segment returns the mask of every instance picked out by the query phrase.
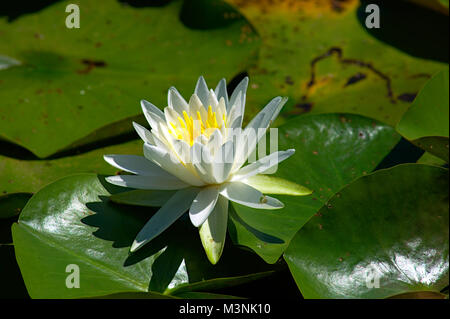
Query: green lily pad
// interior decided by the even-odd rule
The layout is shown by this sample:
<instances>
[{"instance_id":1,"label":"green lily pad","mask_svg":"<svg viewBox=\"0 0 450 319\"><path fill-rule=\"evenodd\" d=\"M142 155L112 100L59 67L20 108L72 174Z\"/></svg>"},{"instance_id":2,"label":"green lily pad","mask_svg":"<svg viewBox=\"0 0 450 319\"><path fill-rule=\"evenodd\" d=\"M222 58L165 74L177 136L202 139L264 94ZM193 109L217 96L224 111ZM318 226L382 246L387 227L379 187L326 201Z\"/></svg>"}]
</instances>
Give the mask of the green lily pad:
<instances>
[{"instance_id":1,"label":"green lily pad","mask_svg":"<svg viewBox=\"0 0 450 319\"><path fill-rule=\"evenodd\" d=\"M356 115L342 114L322 114L318 115L301 116L291 120L279 127L278 133L279 139L278 146L280 150L295 148L295 154L278 166L277 176L304 186L313 191L313 195L303 196L296 196L276 195L286 206L280 210L257 210L233 203L235 212L231 211L229 229L231 236L236 243L250 247L267 262L272 263L276 261L287 247L291 239L295 234L320 208L333 194L344 186L362 175L370 173L389 152L401 138L392 127L370 119Z\"/></svg>"},{"instance_id":2,"label":"green lily pad","mask_svg":"<svg viewBox=\"0 0 450 319\"><path fill-rule=\"evenodd\" d=\"M132 128L124 120L140 114L139 100L146 99L159 106L166 106L167 89L174 84L187 98L192 93L198 76L204 74L210 83L218 81L223 77L232 77L246 68L257 48L257 36L242 18L224 27L200 31L187 28L179 19L182 1L173 1L164 6L137 8L124 5L115 0L90 1L82 0L77 2L80 9L80 29L70 29L65 26L65 8L71 1L57 2L37 13L25 15L9 23L5 18L0 19L0 127L0 138L21 145L42 158L76 145L85 138L90 137L90 142L103 136L91 136L92 132L115 123L117 131L121 131L121 125L125 125L129 132ZM245 30L246 41L238 41ZM208 10L214 10L213 4Z\"/></svg>"},{"instance_id":3,"label":"green lily pad","mask_svg":"<svg viewBox=\"0 0 450 319\"><path fill-rule=\"evenodd\" d=\"M413 292L401 294L390 297L388 298L391 299L448 299L448 295L443 294L438 292L426 291L421 291L419 292Z\"/></svg>"},{"instance_id":4,"label":"green lily pad","mask_svg":"<svg viewBox=\"0 0 450 319\"><path fill-rule=\"evenodd\" d=\"M285 0L276 1L262 0L226 0L237 8L256 29L261 38L261 47L256 65L248 71L251 80L247 99L249 106L248 110L257 108L276 95L288 96L289 100L281 115L287 118L293 114L312 113L332 113L336 112L355 113L374 118L394 126L407 109L413 96L418 92L429 76L441 69L446 64L405 52L403 45L398 47L390 43L390 38L396 36L395 40L409 41L407 47L418 47L422 51L426 41L426 52L443 52L447 37L448 20L437 13L426 14L429 10L418 8L414 11L409 4L397 4L401 1L387 1L379 2L381 14L381 28L368 30L365 25L365 20L369 13L365 13L366 5L373 2L363 3L357 0L342 1L314 0L295 1ZM399 27L398 21L416 21L420 29L410 24L405 24L406 28ZM445 27L436 31L437 22ZM375 32L380 39L373 37L369 32ZM392 19L396 17L394 24L386 18Z\"/></svg>"},{"instance_id":5,"label":"green lily pad","mask_svg":"<svg viewBox=\"0 0 450 319\"><path fill-rule=\"evenodd\" d=\"M410 141L434 155L449 162L449 123L448 119L449 115L449 71L448 68L436 74L423 88L401 120L397 125L397 131Z\"/></svg>"},{"instance_id":6,"label":"green lily pad","mask_svg":"<svg viewBox=\"0 0 450 319\"><path fill-rule=\"evenodd\" d=\"M417 164L404 164L362 177L336 193L304 227L296 234L285 254L285 258L302 294L306 298L384 298L405 293L425 291L438 292L447 286L449 281L449 232L448 169Z\"/></svg>"},{"instance_id":7,"label":"green lily pad","mask_svg":"<svg viewBox=\"0 0 450 319\"><path fill-rule=\"evenodd\" d=\"M183 285L179 287L173 288L168 291L171 295L177 296L183 293L193 293L199 291L206 291L218 289L224 289L243 284L248 283L255 280L261 280L275 273L273 271L268 271L260 273L240 276L224 278L220 278L208 280L201 282L194 283L187 285Z\"/></svg>"},{"instance_id":8,"label":"green lily pad","mask_svg":"<svg viewBox=\"0 0 450 319\"><path fill-rule=\"evenodd\" d=\"M225 248L221 261L215 266L211 265L204 254L196 227L192 226L186 215L165 232L135 254L129 254L129 248L136 235L155 211L148 208L142 209L114 204L107 197L121 189L112 186L95 174L80 174L64 178L45 187L32 197L20 215L19 220L12 228L16 257L28 291L32 298L84 298L130 292L148 292L167 293L175 288L201 282L205 285L211 280L219 280L218 287L227 283L228 276L232 283L237 283L235 276L246 276L244 282L249 280L248 276L254 274L256 278L260 278L262 272L274 269L260 260L253 254L231 245ZM71 274L66 272L67 265L78 265L80 275L79 288L66 288L66 278ZM214 282L208 286L214 288Z\"/></svg>"},{"instance_id":9,"label":"green lily pad","mask_svg":"<svg viewBox=\"0 0 450 319\"><path fill-rule=\"evenodd\" d=\"M449 7L449 0L438 0L441 5L442 5L448 9ZM448 11L447 9L447 13L448 15Z\"/></svg>"},{"instance_id":10,"label":"green lily pad","mask_svg":"<svg viewBox=\"0 0 450 319\"><path fill-rule=\"evenodd\" d=\"M433 155L427 152L426 152L418 159L417 163L420 164L425 164L429 165L442 166L446 164L446 162L440 158Z\"/></svg>"}]
</instances>

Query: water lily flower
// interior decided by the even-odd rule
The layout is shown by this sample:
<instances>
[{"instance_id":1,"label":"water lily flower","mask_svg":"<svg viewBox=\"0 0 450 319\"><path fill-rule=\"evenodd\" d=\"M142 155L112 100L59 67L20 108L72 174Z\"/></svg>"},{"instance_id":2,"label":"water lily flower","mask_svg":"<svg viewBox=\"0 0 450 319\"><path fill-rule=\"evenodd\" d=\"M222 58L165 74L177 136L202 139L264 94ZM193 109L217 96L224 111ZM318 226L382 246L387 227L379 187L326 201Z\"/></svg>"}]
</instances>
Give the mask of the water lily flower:
<instances>
[{"instance_id":1,"label":"water lily flower","mask_svg":"<svg viewBox=\"0 0 450 319\"><path fill-rule=\"evenodd\" d=\"M259 209L279 209L284 206L279 200L262 194L255 186L258 182L258 176L294 154L294 149L275 152L245 166L248 157L255 149L258 142L266 132L269 126L276 118L287 99L279 97L272 99L249 123L245 129L241 129L244 113L248 78L244 78L229 97L227 93L225 79L222 79L214 90L208 88L204 78L200 77L196 85L194 93L188 103L173 86L168 90L168 105L163 111L145 100L141 101L142 109L152 131L134 122L135 129L144 142L143 150L144 156L124 155L105 155L105 160L113 166L134 175L120 175L107 177L107 181L116 185L144 190L176 190L171 198L154 214L138 234L129 251L134 252L160 234L179 218L188 210L191 223L199 229L201 240L210 262L215 264L221 256L226 236L229 201Z\"/></svg>"}]
</instances>

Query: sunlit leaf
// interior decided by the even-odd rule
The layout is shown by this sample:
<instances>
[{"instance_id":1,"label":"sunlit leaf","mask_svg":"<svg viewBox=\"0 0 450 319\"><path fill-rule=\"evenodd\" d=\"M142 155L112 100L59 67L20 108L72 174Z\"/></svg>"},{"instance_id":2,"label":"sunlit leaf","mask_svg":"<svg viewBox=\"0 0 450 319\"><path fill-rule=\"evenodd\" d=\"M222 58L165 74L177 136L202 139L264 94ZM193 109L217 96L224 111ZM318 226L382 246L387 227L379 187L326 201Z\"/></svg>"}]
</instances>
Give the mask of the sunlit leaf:
<instances>
[{"instance_id":1,"label":"sunlit leaf","mask_svg":"<svg viewBox=\"0 0 450 319\"><path fill-rule=\"evenodd\" d=\"M304 298L384 298L404 293L425 291L438 292L447 286L449 281L449 257L448 170L438 167L415 164L404 164L362 177L336 193L304 227L296 234L285 254L285 258Z\"/></svg>"},{"instance_id":2,"label":"sunlit leaf","mask_svg":"<svg viewBox=\"0 0 450 319\"><path fill-rule=\"evenodd\" d=\"M280 150L291 148L297 149L295 154L280 164L275 176L303 185L314 191L311 195L299 196L276 195L286 206L280 210L264 210L254 209L233 203L236 214L232 213L229 228L230 233L236 243L250 247L268 262L273 263L279 258L293 236L320 208L333 194L345 185L360 176L370 173L389 152L400 138L393 128L370 119L355 115L321 114L294 118L280 127L278 133Z\"/></svg>"}]
</instances>

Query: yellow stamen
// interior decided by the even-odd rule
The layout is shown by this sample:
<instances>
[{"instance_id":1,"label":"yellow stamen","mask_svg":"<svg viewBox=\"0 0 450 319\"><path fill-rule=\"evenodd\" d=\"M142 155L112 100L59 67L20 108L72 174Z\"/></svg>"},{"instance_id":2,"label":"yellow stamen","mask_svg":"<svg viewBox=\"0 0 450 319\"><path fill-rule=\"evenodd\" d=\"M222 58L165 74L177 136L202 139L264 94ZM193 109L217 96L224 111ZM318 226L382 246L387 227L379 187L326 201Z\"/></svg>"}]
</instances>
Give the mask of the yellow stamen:
<instances>
[{"instance_id":1,"label":"yellow stamen","mask_svg":"<svg viewBox=\"0 0 450 319\"><path fill-rule=\"evenodd\" d=\"M194 122L193 117L188 115L187 111L183 111L183 118L179 117L177 118L179 125L175 124L177 123L169 122L173 130L169 129L169 133L178 139L182 139L190 143L191 147L192 146L196 137L197 137L199 133L208 137L217 129L221 129L222 125L226 126L226 116L227 115L223 114L223 124L219 125L217 121L217 113L212 111L212 106L209 105L206 119L203 119L200 112L197 110L197 122L198 120L200 125L194 133ZM198 132L198 128L200 128L200 132Z\"/></svg>"}]
</instances>

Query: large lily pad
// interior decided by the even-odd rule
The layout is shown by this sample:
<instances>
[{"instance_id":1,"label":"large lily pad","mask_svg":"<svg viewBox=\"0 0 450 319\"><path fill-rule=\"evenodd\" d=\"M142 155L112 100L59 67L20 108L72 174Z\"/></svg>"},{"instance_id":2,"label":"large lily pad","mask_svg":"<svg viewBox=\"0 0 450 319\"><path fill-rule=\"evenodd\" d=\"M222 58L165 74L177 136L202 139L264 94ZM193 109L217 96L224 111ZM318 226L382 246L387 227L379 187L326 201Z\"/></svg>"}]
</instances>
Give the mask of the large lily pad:
<instances>
[{"instance_id":1,"label":"large lily pad","mask_svg":"<svg viewBox=\"0 0 450 319\"><path fill-rule=\"evenodd\" d=\"M430 153L448 162L449 158L449 72L448 68L439 72L429 81L426 84L396 127L399 133L412 142L423 148Z\"/></svg>"},{"instance_id":2,"label":"large lily pad","mask_svg":"<svg viewBox=\"0 0 450 319\"><path fill-rule=\"evenodd\" d=\"M273 263L279 258L293 236L320 208L336 191L360 176L370 173L395 145L399 141L400 137L392 127L370 119L355 115L323 114L297 117L282 125L278 130L280 150L292 148L296 149L295 154L278 166L277 176L284 178L305 186L314 191L313 195L305 196L288 196L274 195L285 204L285 208L278 210L258 210L232 203L236 212L231 212L229 229L235 242L250 247L269 263Z\"/></svg>"},{"instance_id":3,"label":"large lily pad","mask_svg":"<svg viewBox=\"0 0 450 319\"><path fill-rule=\"evenodd\" d=\"M226 0L234 5L252 24L260 35L262 44L256 65L248 71L251 83L247 99L250 107L258 107L274 96L282 94L290 98L283 113L284 117L307 112L320 113L345 112L361 114L394 125L408 107L412 99L429 77L443 67L443 63L434 61L434 59L448 59L448 20L442 15L399 1L371 1L361 3L357 0L342 1L316 0L293 1L289 0ZM380 8L381 29L368 29L365 25L365 20L369 13L365 13L366 4L377 2ZM406 23L402 26L397 21L416 21L416 24ZM443 55L428 57L429 52Z\"/></svg>"},{"instance_id":4,"label":"large lily pad","mask_svg":"<svg viewBox=\"0 0 450 319\"><path fill-rule=\"evenodd\" d=\"M47 186L33 196L20 215L18 223L13 225L13 239L17 260L28 291L32 298L69 298L90 297L129 292L168 292L178 287L199 283L202 288L222 287L228 284L248 281L253 273L257 279L261 277L261 272L273 270L251 253L232 246L225 247L222 259L215 267L211 265L204 254L197 230L190 223L189 218L180 219L163 234L137 253L129 255L129 248L137 233L154 211L148 208L142 209L120 206L109 201L108 196L118 190L94 174L81 174L67 177ZM66 288L66 267L72 264L78 265L80 272L80 288ZM240 281L235 276L244 276ZM231 281L227 283L227 277L231 277ZM208 280L216 280L209 284Z\"/></svg>"},{"instance_id":5,"label":"large lily pad","mask_svg":"<svg viewBox=\"0 0 450 319\"><path fill-rule=\"evenodd\" d=\"M119 131L124 119L140 114L139 99L147 99L160 106L165 106L167 89L174 84L186 96L192 93L198 76L204 74L209 82L213 83L223 77L230 78L246 68L257 46L257 37L242 17L229 25L211 30L193 30L186 27L179 18L182 1L174 1L164 6L137 8L126 6L115 0L90 1L82 0L77 2L80 9L80 29L70 29L65 27L65 8L71 1L58 2L37 13L27 14L9 23L5 18L0 20L0 138L21 145L40 157L46 157L79 142L89 136L89 143L103 135L90 136L91 132L115 123L119 126L110 132ZM238 41L245 30L246 41Z\"/></svg>"},{"instance_id":6,"label":"large lily pad","mask_svg":"<svg viewBox=\"0 0 450 319\"><path fill-rule=\"evenodd\" d=\"M406 293L425 291L438 292L449 284L449 232L448 169L417 164L403 164L390 169L382 170L360 178L337 193L320 210L295 236L285 254L285 258L301 292L305 298L383 298Z\"/></svg>"}]
</instances>

